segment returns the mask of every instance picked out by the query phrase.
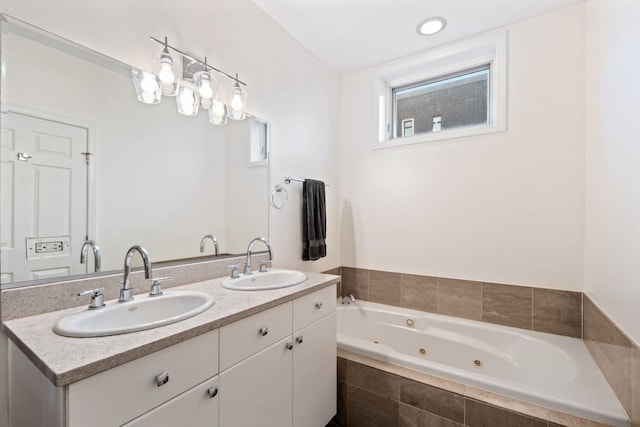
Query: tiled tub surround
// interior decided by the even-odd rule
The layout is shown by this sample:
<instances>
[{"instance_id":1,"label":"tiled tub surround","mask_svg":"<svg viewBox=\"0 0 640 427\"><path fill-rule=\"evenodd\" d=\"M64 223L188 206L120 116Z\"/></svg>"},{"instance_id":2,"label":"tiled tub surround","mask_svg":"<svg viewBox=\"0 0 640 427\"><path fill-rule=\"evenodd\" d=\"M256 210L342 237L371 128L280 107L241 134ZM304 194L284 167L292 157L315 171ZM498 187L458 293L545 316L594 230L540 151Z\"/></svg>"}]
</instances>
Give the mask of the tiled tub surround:
<instances>
[{"instance_id":1,"label":"tiled tub surround","mask_svg":"<svg viewBox=\"0 0 640 427\"><path fill-rule=\"evenodd\" d=\"M631 341L593 302L588 295L584 295L584 341L621 402L630 418L633 427L640 427L640 348Z\"/></svg>"},{"instance_id":2,"label":"tiled tub surround","mask_svg":"<svg viewBox=\"0 0 640 427\"><path fill-rule=\"evenodd\" d=\"M17 346L49 379L55 386L63 386L120 365L161 349L174 345L267 309L339 282L339 277L316 273L307 273L308 279L302 284L286 288L264 291L235 291L222 288L220 284L223 279L217 278L181 286L177 289L201 291L211 294L215 299L215 305L203 313L183 321L158 328L127 334L113 336L90 338L71 338L59 336L52 331L53 326L60 317L79 311L77 307L7 320L3 324L3 329L7 335ZM74 296L76 283L72 290L63 285L64 292ZM228 265L234 263L227 260L222 263ZM22 297L15 299L29 303ZM146 285L142 292L148 292ZM56 294L51 290L51 296Z\"/></svg>"},{"instance_id":3,"label":"tiled tub surround","mask_svg":"<svg viewBox=\"0 0 640 427\"><path fill-rule=\"evenodd\" d=\"M611 425L627 426L627 418L616 397L581 340L574 338L529 331L363 301L338 307L338 349L415 370L472 387L482 388L486 393L501 394L516 399L506 408L512 408L514 403L524 406L528 405L532 415L547 420L568 420L577 425L585 425L586 418ZM414 394L416 387L409 387L403 398L421 402L420 393ZM557 416L560 411L574 414ZM351 414L358 419L357 411Z\"/></svg>"},{"instance_id":4,"label":"tiled tub surround","mask_svg":"<svg viewBox=\"0 0 640 427\"><path fill-rule=\"evenodd\" d=\"M359 299L390 305L503 325L573 337L582 338L582 293L578 292L443 278L346 267L341 267L342 278L341 291L342 295L350 293Z\"/></svg>"},{"instance_id":5,"label":"tiled tub surround","mask_svg":"<svg viewBox=\"0 0 640 427\"><path fill-rule=\"evenodd\" d=\"M519 401L493 393L358 355L338 350L338 413L334 420L343 426L354 427L555 427L561 426L590 427L600 427L604 425Z\"/></svg>"}]
</instances>

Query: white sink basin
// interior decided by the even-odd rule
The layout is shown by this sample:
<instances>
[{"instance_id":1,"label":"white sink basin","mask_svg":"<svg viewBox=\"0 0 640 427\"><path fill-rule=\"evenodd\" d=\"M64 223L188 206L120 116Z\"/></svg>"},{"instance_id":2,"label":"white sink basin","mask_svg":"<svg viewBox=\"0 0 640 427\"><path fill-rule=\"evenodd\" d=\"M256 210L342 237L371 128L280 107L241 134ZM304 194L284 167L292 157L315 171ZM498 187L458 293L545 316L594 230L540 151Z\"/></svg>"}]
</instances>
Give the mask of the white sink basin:
<instances>
[{"instance_id":1,"label":"white sink basin","mask_svg":"<svg viewBox=\"0 0 640 427\"><path fill-rule=\"evenodd\" d=\"M296 285L304 282L307 278L306 274L298 271L279 269L274 269L263 273L255 272L251 275L242 275L238 278L233 279L229 277L222 281L222 286L229 289L236 290L266 290L277 289Z\"/></svg>"},{"instance_id":2,"label":"white sink basin","mask_svg":"<svg viewBox=\"0 0 640 427\"><path fill-rule=\"evenodd\" d=\"M121 303L116 301L109 303L105 308L94 310L87 310L66 316L59 320L53 329L57 334L72 337L94 337L121 334L149 329L177 322L199 314L214 305L214 298L210 295L202 292L190 291L170 291L158 296L137 296L131 301Z\"/></svg>"}]
</instances>

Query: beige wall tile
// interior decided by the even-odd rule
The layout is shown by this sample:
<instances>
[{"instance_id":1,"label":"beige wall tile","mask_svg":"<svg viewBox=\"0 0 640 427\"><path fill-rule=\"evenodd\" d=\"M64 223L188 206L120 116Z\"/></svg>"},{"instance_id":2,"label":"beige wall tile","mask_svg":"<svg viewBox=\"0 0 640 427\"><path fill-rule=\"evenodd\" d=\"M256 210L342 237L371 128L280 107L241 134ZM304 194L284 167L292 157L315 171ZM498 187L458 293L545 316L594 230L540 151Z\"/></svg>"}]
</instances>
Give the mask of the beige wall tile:
<instances>
[{"instance_id":1,"label":"beige wall tile","mask_svg":"<svg viewBox=\"0 0 640 427\"><path fill-rule=\"evenodd\" d=\"M582 337L582 293L578 292L537 288L533 288L533 330L580 338Z\"/></svg>"},{"instance_id":2,"label":"beige wall tile","mask_svg":"<svg viewBox=\"0 0 640 427\"><path fill-rule=\"evenodd\" d=\"M342 267L342 289L343 295L353 294L356 299L369 300L369 270L347 267Z\"/></svg>"},{"instance_id":3,"label":"beige wall tile","mask_svg":"<svg viewBox=\"0 0 640 427\"><path fill-rule=\"evenodd\" d=\"M438 313L438 280L436 277L415 275L405 274L401 274L401 306L407 308L429 312Z\"/></svg>"},{"instance_id":4,"label":"beige wall tile","mask_svg":"<svg viewBox=\"0 0 640 427\"><path fill-rule=\"evenodd\" d=\"M337 423L343 426L347 426L348 416L348 386L346 383L339 381L337 384L337 412L334 419Z\"/></svg>"},{"instance_id":5,"label":"beige wall tile","mask_svg":"<svg viewBox=\"0 0 640 427\"><path fill-rule=\"evenodd\" d=\"M400 394L400 378L395 375L384 372L368 366L353 362L348 362L348 369L347 380L348 384L352 385L376 394L398 401Z\"/></svg>"},{"instance_id":6,"label":"beige wall tile","mask_svg":"<svg viewBox=\"0 0 640 427\"><path fill-rule=\"evenodd\" d=\"M407 379L402 379L400 385L400 401L428 412L462 423L464 422L464 397L458 394Z\"/></svg>"},{"instance_id":7,"label":"beige wall tile","mask_svg":"<svg viewBox=\"0 0 640 427\"><path fill-rule=\"evenodd\" d=\"M465 399L465 411L466 417L465 424L470 427L537 427L547 427L547 421L542 420L529 417L508 411L489 405L470 399Z\"/></svg>"},{"instance_id":8,"label":"beige wall tile","mask_svg":"<svg viewBox=\"0 0 640 427\"><path fill-rule=\"evenodd\" d=\"M400 306L400 273L371 270L369 272L369 301L396 306Z\"/></svg>"},{"instance_id":9,"label":"beige wall tile","mask_svg":"<svg viewBox=\"0 0 640 427\"><path fill-rule=\"evenodd\" d=\"M439 313L459 317L475 320L481 320L481 295L482 289L481 282L463 280L440 278L438 281L438 301Z\"/></svg>"},{"instance_id":10,"label":"beige wall tile","mask_svg":"<svg viewBox=\"0 0 640 427\"><path fill-rule=\"evenodd\" d=\"M532 329L532 288L526 287L489 283L482 283L482 321L503 325L516 327L526 329Z\"/></svg>"},{"instance_id":11,"label":"beige wall tile","mask_svg":"<svg viewBox=\"0 0 640 427\"><path fill-rule=\"evenodd\" d=\"M348 396L347 425L350 427L397 427L399 424L399 407L398 402L361 389L352 385L348 385Z\"/></svg>"},{"instance_id":12,"label":"beige wall tile","mask_svg":"<svg viewBox=\"0 0 640 427\"><path fill-rule=\"evenodd\" d=\"M640 349L634 345L598 307L597 307L586 294L584 298L584 339L595 360L622 404L630 418L633 426L640 426Z\"/></svg>"}]
</instances>

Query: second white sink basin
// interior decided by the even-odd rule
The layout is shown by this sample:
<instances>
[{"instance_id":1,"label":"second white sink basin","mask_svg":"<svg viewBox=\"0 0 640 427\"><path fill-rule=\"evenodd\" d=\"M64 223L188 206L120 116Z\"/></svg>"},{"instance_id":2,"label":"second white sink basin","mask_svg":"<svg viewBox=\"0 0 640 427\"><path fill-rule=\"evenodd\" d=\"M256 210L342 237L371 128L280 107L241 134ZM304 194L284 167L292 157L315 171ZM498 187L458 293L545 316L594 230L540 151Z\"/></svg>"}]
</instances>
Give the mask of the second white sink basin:
<instances>
[{"instance_id":1,"label":"second white sink basin","mask_svg":"<svg viewBox=\"0 0 640 427\"><path fill-rule=\"evenodd\" d=\"M304 282L307 278L306 274L295 270L273 269L266 272L255 272L251 275L242 275L238 278L233 279L229 277L222 281L222 286L228 289L237 290L267 290L283 288L296 285Z\"/></svg>"},{"instance_id":2,"label":"second white sink basin","mask_svg":"<svg viewBox=\"0 0 640 427\"><path fill-rule=\"evenodd\" d=\"M72 337L95 337L121 334L149 329L177 322L199 314L211 307L215 302L212 296L203 292L191 291L165 291L163 295L151 297L147 295L137 296L131 301L121 303L116 301L108 304L105 308L94 310L87 310L69 315L64 317L57 322L53 329L57 334Z\"/></svg>"}]
</instances>

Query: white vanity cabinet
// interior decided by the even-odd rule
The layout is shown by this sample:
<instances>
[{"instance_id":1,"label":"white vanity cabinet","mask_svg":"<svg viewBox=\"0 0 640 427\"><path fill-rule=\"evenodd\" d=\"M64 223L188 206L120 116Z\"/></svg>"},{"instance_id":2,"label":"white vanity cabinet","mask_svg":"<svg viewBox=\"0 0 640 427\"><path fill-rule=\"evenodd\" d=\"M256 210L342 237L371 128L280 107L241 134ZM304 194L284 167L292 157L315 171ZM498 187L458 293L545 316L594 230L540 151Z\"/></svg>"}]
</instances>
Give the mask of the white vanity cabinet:
<instances>
[{"instance_id":1,"label":"white vanity cabinet","mask_svg":"<svg viewBox=\"0 0 640 427\"><path fill-rule=\"evenodd\" d=\"M250 426L272 427L318 427L326 425L336 412L336 359L335 286L331 286L221 328L220 333L220 358L221 362L220 383L220 427Z\"/></svg>"},{"instance_id":2,"label":"white vanity cabinet","mask_svg":"<svg viewBox=\"0 0 640 427\"><path fill-rule=\"evenodd\" d=\"M293 352L293 427L325 426L336 412L336 380L337 376L336 355L336 315L335 311L336 297L335 285L301 297L293 302L293 323L294 327L293 340L295 346Z\"/></svg>"},{"instance_id":3,"label":"white vanity cabinet","mask_svg":"<svg viewBox=\"0 0 640 427\"><path fill-rule=\"evenodd\" d=\"M336 293L334 284L211 331L67 385L57 387L11 342L9 348L10 426L15 427L108 427L117 426L138 427L164 426L199 427L323 427L336 413Z\"/></svg>"},{"instance_id":4,"label":"white vanity cabinet","mask_svg":"<svg viewBox=\"0 0 640 427\"><path fill-rule=\"evenodd\" d=\"M82 427L111 427L123 424L165 403L179 405L181 400L175 398L207 380L215 377L218 372L218 330L209 332L63 387L56 387L12 344L10 348L10 384L11 426ZM217 414L218 400L216 396L206 402Z\"/></svg>"}]
</instances>

